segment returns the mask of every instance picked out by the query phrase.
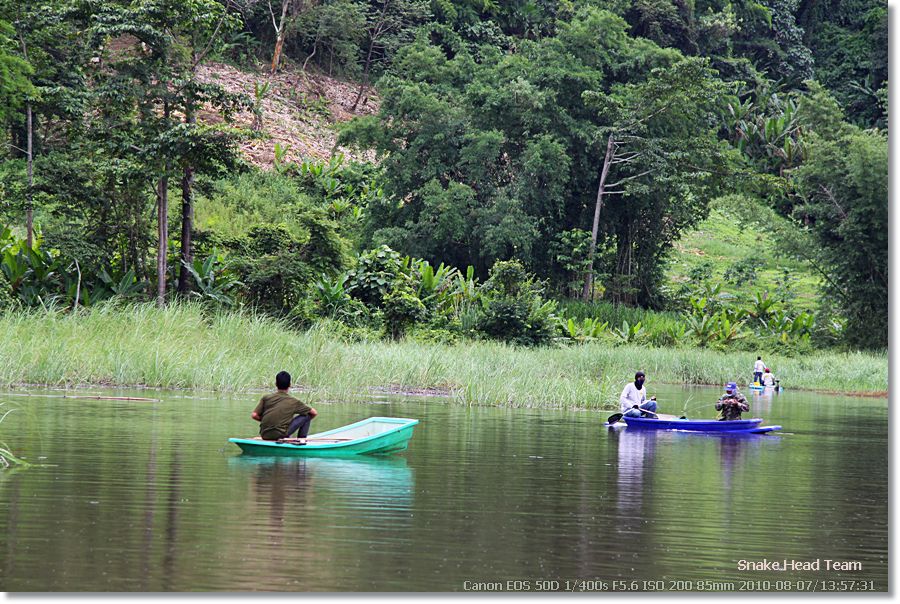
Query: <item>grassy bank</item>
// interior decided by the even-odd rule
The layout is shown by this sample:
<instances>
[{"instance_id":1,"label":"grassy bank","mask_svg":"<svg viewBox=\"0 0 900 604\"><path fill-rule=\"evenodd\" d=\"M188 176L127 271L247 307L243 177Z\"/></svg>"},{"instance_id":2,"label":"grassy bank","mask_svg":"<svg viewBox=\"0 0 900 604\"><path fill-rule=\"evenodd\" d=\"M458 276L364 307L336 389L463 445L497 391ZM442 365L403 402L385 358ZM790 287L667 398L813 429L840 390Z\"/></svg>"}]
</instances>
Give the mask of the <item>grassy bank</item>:
<instances>
[{"instance_id":1,"label":"grassy bank","mask_svg":"<svg viewBox=\"0 0 900 604\"><path fill-rule=\"evenodd\" d=\"M555 348L525 349L489 342L467 343L452 346L411 342L342 342L321 328L297 333L270 319L237 313L206 315L194 305L178 305L161 310L149 305L117 307L109 304L74 315L36 311L0 314L0 386L11 387L20 384L102 384L239 391L269 387L276 370L287 369L316 400L362 398L373 388L436 389L450 392L454 400L467 404L599 408L614 406L620 389L637 368L643 368L654 382L720 385L746 376L754 358L752 353L724 353L699 349L616 347L594 344ZM829 390L850 393L870 393L887 391L887 355L823 353L796 358L766 358L785 387Z\"/></svg>"}]
</instances>

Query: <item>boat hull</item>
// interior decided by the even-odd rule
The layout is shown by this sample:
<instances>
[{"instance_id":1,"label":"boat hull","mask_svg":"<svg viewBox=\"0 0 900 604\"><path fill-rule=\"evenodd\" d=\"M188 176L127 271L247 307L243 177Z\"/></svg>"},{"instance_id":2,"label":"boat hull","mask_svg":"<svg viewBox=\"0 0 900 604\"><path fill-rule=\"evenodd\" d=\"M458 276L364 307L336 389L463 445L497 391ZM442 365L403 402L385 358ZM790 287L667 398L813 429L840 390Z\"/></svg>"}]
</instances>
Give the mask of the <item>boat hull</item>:
<instances>
[{"instance_id":1,"label":"boat hull","mask_svg":"<svg viewBox=\"0 0 900 604\"><path fill-rule=\"evenodd\" d=\"M702 432L731 433L762 433L780 430L782 426L760 426L764 419L757 418L742 420L722 421L716 420L658 419L624 417L623 421L631 428L663 430L676 430Z\"/></svg>"},{"instance_id":2,"label":"boat hull","mask_svg":"<svg viewBox=\"0 0 900 604\"><path fill-rule=\"evenodd\" d=\"M229 442L234 443L247 455L262 456L327 457L366 455L383 455L405 450L413 434L414 427L419 421L414 419L374 417L329 431L307 436L307 444L301 445L256 439L229 438Z\"/></svg>"}]
</instances>

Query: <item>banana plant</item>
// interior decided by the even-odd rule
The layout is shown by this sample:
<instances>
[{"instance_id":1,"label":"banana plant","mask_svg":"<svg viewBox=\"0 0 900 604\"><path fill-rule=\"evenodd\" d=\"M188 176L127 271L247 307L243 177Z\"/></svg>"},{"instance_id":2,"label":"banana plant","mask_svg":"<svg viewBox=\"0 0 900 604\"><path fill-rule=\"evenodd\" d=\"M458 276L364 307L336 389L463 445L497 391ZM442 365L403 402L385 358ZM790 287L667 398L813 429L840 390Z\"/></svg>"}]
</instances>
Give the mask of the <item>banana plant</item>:
<instances>
[{"instance_id":1,"label":"banana plant","mask_svg":"<svg viewBox=\"0 0 900 604\"><path fill-rule=\"evenodd\" d=\"M349 273L345 272L333 278L329 278L326 274L322 274L320 279L314 283L318 295L324 309L330 314L332 318L349 302L350 298L345 286L349 278Z\"/></svg>"},{"instance_id":2,"label":"banana plant","mask_svg":"<svg viewBox=\"0 0 900 604\"><path fill-rule=\"evenodd\" d=\"M718 319L717 315L701 314L703 315L691 314L684 317L686 325L686 333L692 337L696 343L702 346L706 346L714 340L716 336L716 330Z\"/></svg>"},{"instance_id":3,"label":"banana plant","mask_svg":"<svg viewBox=\"0 0 900 604\"><path fill-rule=\"evenodd\" d=\"M276 142L274 147L273 156L273 166L276 172L280 174L286 173L290 165L290 164L286 162L287 156L289 149L289 145L284 145Z\"/></svg>"},{"instance_id":4,"label":"banana plant","mask_svg":"<svg viewBox=\"0 0 900 604\"><path fill-rule=\"evenodd\" d=\"M23 283L30 273L31 268L26 256L20 252L13 252L12 248L7 248L3 253L2 262L0 262L0 268L12 288L13 292L17 292L22 287Z\"/></svg>"},{"instance_id":5,"label":"banana plant","mask_svg":"<svg viewBox=\"0 0 900 604\"><path fill-rule=\"evenodd\" d=\"M18 242L15 246L7 246L0 261L0 268L10 285L12 291L26 306L35 306L46 302L55 296L53 292L62 289L62 280L59 273L60 260L53 252L42 250L37 243L30 248L22 242Z\"/></svg>"},{"instance_id":6,"label":"banana plant","mask_svg":"<svg viewBox=\"0 0 900 604\"><path fill-rule=\"evenodd\" d=\"M643 336L645 331L640 320L632 326L627 320L623 320L622 326L611 330L618 344L631 344L636 342Z\"/></svg>"},{"instance_id":7,"label":"banana plant","mask_svg":"<svg viewBox=\"0 0 900 604\"><path fill-rule=\"evenodd\" d=\"M220 257L218 253L214 250L205 260L196 259L191 263L182 262L185 267L194 279L196 289L190 293L196 297L213 301L226 306L234 306L237 290L244 285L229 269L229 264Z\"/></svg>"},{"instance_id":8,"label":"banana plant","mask_svg":"<svg viewBox=\"0 0 900 604\"><path fill-rule=\"evenodd\" d=\"M351 205L350 201L343 197L340 197L332 200L331 201L329 210L330 209L334 216L336 218L342 215L351 209Z\"/></svg>"},{"instance_id":9,"label":"banana plant","mask_svg":"<svg viewBox=\"0 0 900 604\"><path fill-rule=\"evenodd\" d=\"M453 279L460 272L454 267L450 267L441 262L436 271L427 261L423 261L418 268L419 282L417 290L417 294L420 299L427 304L430 301L436 301L440 302Z\"/></svg>"},{"instance_id":10,"label":"banana plant","mask_svg":"<svg viewBox=\"0 0 900 604\"><path fill-rule=\"evenodd\" d=\"M102 269L99 276L101 281L108 289L111 295L126 298L132 297L142 292L143 286L136 278L134 270L130 269L123 274L117 275L111 275L104 269Z\"/></svg>"},{"instance_id":11,"label":"banana plant","mask_svg":"<svg viewBox=\"0 0 900 604\"><path fill-rule=\"evenodd\" d=\"M732 321L725 313L720 313L715 317L714 330L716 340L719 344L728 345L745 336L741 331L744 321Z\"/></svg>"},{"instance_id":12,"label":"banana plant","mask_svg":"<svg viewBox=\"0 0 900 604\"><path fill-rule=\"evenodd\" d=\"M565 319L559 318L559 324L562 332L570 339L580 343L599 339L608 326L608 321L602 322L601 320L590 317L586 317L579 323L571 318Z\"/></svg>"},{"instance_id":13,"label":"banana plant","mask_svg":"<svg viewBox=\"0 0 900 604\"><path fill-rule=\"evenodd\" d=\"M717 313L720 317L725 318L732 322L737 322L745 320L748 315L747 309L733 306L725 306Z\"/></svg>"},{"instance_id":14,"label":"banana plant","mask_svg":"<svg viewBox=\"0 0 900 604\"><path fill-rule=\"evenodd\" d=\"M794 337L811 334L815 326L815 317L813 313L804 311L792 320L790 324L789 333Z\"/></svg>"},{"instance_id":15,"label":"banana plant","mask_svg":"<svg viewBox=\"0 0 900 604\"><path fill-rule=\"evenodd\" d=\"M687 334L688 326L681 322L679 322L666 328L664 333L670 343L675 344L682 342Z\"/></svg>"},{"instance_id":16,"label":"banana plant","mask_svg":"<svg viewBox=\"0 0 900 604\"><path fill-rule=\"evenodd\" d=\"M768 291L763 292L756 292L752 301L747 308L747 315L752 318L764 324L776 309L779 303L776 299L769 297Z\"/></svg>"},{"instance_id":17,"label":"banana plant","mask_svg":"<svg viewBox=\"0 0 900 604\"><path fill-rule=\"evenodd\" d=\"M792 322L792 320L784 310L780 309L771 314L771 315L763 324L764 329L768 331L772 334L778 336L782 334L789 333Z\"/></svg>"}]
</instances>

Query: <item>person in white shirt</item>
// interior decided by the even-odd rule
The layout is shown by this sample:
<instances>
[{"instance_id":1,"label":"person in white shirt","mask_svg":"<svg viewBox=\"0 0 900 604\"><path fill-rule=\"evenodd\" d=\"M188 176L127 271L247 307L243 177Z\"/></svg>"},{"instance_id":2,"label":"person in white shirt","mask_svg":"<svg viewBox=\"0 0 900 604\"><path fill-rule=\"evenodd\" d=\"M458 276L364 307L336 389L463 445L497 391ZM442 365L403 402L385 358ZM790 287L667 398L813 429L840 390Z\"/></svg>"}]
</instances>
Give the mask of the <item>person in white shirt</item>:
<instances>
[{"instance_id":1,"label":"person in white shirt","mask_svg":"<svg viewBox=\"0 0 900 604\"><path fill-rule=\"evenodd\" d=\"M636 372L634 382L626 385L620 397L620 407L623 414L628 417L636 417L647 416L655 419L657 417L654 413L657 409L656 397L651 397L648 401L646 395L646 391L643 387L645 376L643 371Z\"/></svg>"},{"instance_id":2,"label":"person in white shirt","mask_svg":"<svg viewBox=\"0 0 900 604\"><path fill-rule=\"evenodd\" d=\"M761 359L758 355L756 362L754 364L754 376L753 383L761 383L762 376L764 372L765 368L765 363Z\"/></svg>"},{"instance_id":3,"label":"person in white shirt","mask_svg":"<svg viewBox=\"0 0 900 604\"><path fill-rule=\"evenodd\" d=\"M762 376L762 382L761 380L762 385L767 386L775 386L777 381L775 377L771 372L769 368L765 368L764 372Z\"/></svg>"}]
</instances>

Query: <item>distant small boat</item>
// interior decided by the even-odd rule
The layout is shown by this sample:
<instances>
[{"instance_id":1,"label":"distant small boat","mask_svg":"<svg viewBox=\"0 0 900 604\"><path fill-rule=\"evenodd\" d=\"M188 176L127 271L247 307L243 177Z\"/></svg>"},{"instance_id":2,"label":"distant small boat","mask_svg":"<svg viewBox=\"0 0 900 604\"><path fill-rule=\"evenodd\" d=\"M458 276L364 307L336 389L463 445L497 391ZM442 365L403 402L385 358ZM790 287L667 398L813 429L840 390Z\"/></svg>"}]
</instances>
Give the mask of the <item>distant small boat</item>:
<instances>
[{"instance_id":1,"label":"distant small boat","mask_svg":"<svg viewBox=\"0 0 900 604\"><path fill-rule=\"evenodd\" d=\"M416 419L381 417L372 417L346 426L307 436L305 445L297 444L295 439L285 439L281 441L269 441L258 438L247 439L241 438L229 438L229 441L240 447L244 454L262 456L335 456L376 455L396 452L406 449L413 434L414 426L419 423Z\"/></svg>"},{"instance_id":2,"label":"distant small boat","mask_svg":"<svg viewBox=\"0 0 900 604\"><path fill-rule=\"evenodd\" d=\"M751 384L748 388L755 391L759 391L778 392L783 391L783 387L779 385L759 385Z\"/></svg>"},{"instance_id":3,"label":"distant small boat","mask_svg":"<svg viewBox=\"0 0 900 604\"><path fill-rule=\"evenodd\" d=\"M749 433L762 433L781 430L781 426L760 426L764 419L757 418L742 420L723 421L717 420L665 419L655 419L635 417L622 417L629 428L653 429L662 430L678 430L706 432Z\"/></svg>"}]
</instances>

